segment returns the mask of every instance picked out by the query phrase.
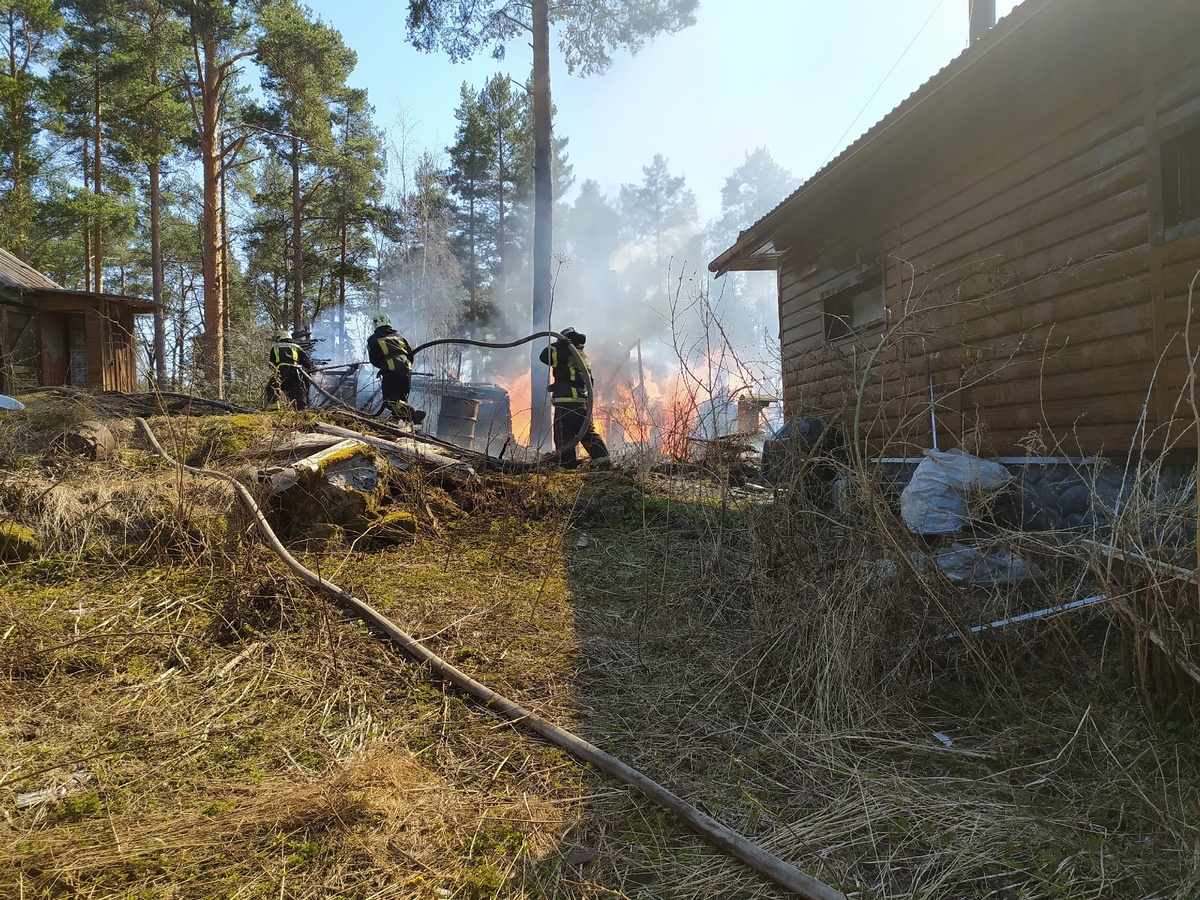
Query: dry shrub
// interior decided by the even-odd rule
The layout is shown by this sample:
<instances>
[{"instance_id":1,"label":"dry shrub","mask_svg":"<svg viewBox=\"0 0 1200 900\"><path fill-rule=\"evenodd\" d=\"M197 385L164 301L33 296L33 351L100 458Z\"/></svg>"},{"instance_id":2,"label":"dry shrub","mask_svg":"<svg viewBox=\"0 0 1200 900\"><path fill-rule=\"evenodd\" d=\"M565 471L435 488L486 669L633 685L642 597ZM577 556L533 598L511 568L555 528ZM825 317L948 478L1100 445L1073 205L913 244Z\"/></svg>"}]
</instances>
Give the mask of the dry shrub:
<instances>
[{"instance_id":1,"label":"dry shrub","mask_svg":"<svg viewBox=\"0 0 1200 900\"><path fill-rule=\"evenodd\" d=\"M794 709L830 728L855 727L911 702L924 670L925 649L931 636L946 630L947 623L933 599L942 587L914 561L912 541L901 532L884 499L866 479L840 481L840 506L832 505L830 485L813 487L813 467L804 465L780 488L777 502L748 509L747 522L753 545L751 606L755 648L749 673L756 690L768 689Z\"/></svg>"},{"instance_id":2,"label":"dry shrub","mask_svg":"<svg viewBox=\"0 0 1200 900\"><path fill-rule=\"evenodd\" d=\"M479 478L464 479L461 484L443 486L439 479L431 478L428 473L418 467L403 469L394 466L386 468L388 508L408 510L416 517L420 528L438 531L443 524L459 520L466 514L460 504L473 503L473 498L486 492Z\"/></svg>"},{"instance_id":3,"label":"dry shrub","mask_svg":"<svg viewBox=\"0 0 1200 900\"><path fill-rule=\"evenodd\" d=\"M226 485L190 479L185 489L174 472L160 468L153 472L134 472L119 464L96 463L69 467L58 475L45 469L0 478L0 511L34 530L46 554L76 555L82 552L106 554L119 559L199 558L210 554L225 555L237 547L246 522Z\"/></svg>"},{"instance_id":4,"label":"dry shrub","mask_svg":"<svg viewBox=\"0 0 1200 900\"><path fill-rule=\"evenodd\" d=\"M315 611L320 608L315 602L311 591L305 586L280 574L269 573L252 580L239 580L229 583L227 596L213 605L211 623L206 630L206 637L219 645L231 645L281 630L306 628L314 625Z\"/></svg>"},{"instance_id":5,"label":"dry shrub","mask_svg":"<svg viewBox=\"0 0 1200 900\"><path fill-rule=\"evenodd\" d=\"M76 399L69 395L48 391L36 393L36 402L27 396L27 409L11 412L0 412L0 464L7 468L15 467L26 457L37 457L45 452L66 427L97 418L95 410L83 399Z\"/></svg>"}]
</instances>

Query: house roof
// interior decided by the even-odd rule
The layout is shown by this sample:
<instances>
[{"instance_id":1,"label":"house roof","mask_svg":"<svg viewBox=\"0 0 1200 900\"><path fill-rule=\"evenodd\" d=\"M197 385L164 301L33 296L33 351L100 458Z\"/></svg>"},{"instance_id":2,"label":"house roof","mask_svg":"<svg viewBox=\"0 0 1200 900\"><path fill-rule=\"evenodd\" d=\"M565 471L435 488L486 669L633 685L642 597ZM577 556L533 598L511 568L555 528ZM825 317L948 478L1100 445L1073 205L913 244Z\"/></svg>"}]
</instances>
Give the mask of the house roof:
<instances>
[{"instance_id":1,"label":"house roof","mask_svg":"<svg viewBox=\"0 0 1200 900\"><path fill-rule=\"evenodd\" d=\"M62 290L60 286L40 272L0 247L0 285L16 289L20 291L51 290Z\"/></svg>"},{"instance_id":2,"label":"house roof","mask_svg":"<svg viewBox=\"0 0 1200 900\"><path fill-rule=\"evenodd\" d=\"M151 313L157 305L152 301L137 297L117 294L75 290L62 287L42 273L0 247L0 287L14 289L20 293L66 297L99 298L128 304L135 314Z\"/></svg>"},{"instance_id":3,"label":"house roof","mask_svg":"<svg viewBox=\"0 0 1200 900\"><path fill-rule=\"evenodd\" d=\"M948 84L1000 45L1045 9L1059 0L1025 0L1002 19L986 34L932 77L768 213L739 234L738 240L709 264L709 270L719 276L731 270L775 270L779 255L774 245L775 225L818 186L830 181L854 158L867 147L879 141L900 122L936 95Z\"/></svg>"}]
</instances>

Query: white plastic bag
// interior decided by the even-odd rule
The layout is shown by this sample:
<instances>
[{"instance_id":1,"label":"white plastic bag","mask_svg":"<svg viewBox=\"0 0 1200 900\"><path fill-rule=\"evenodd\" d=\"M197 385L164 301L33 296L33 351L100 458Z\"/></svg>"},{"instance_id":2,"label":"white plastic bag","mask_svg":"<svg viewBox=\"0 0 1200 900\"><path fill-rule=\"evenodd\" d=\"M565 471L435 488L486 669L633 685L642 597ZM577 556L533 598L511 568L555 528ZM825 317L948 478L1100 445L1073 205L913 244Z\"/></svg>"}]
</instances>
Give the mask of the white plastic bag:
<instances>
[{"instance_id":1,"label":"white plastic bag","mask_svg":"<svg viewBox=\"0 0 1200 900\"><path fill-rule=\"evenodd\" d=\"M922 534L944 534L960 532L969 522L971 502L985 492L996 490L1014 478L1001 464L970 455L959 449L945 451L924 450L925 457L917 467L909 484L903 491L900 499L901 517L911 532Z\"/></svg>"},{"instance_id":2,"label":"white plastic bag","mask_svg":"<svg viewBox=\"0 0 1200 900\"><path fill-rule=\"evenodd\" d=\"M1027 562L1010 549L1000 549L990 553L956 542L950 548L939 551L936 555L936 563L951 582L981 585L1013 584L1044 578L1044 573L1033 563Z\"/></svg>"}]
</instances>

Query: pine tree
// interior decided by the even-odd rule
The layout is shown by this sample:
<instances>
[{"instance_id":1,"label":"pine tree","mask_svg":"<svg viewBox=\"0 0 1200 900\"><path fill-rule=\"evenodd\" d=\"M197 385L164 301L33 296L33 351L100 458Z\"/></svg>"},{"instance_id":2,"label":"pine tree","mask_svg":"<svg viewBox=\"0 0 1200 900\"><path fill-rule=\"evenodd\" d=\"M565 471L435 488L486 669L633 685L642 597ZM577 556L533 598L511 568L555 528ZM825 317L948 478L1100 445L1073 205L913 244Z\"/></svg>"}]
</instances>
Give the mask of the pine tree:
<instances>
[{"instance_id":1,"label":"pine tree","mask_svg":"<svg viewBox=\"0 0 1200 900\"><path fill-rule=\"evenodd\" d=\"M128 261L125 251L130 241L136 203L130 159L121 146L122 112L132 108L126 93L136 81L137 60L146 37L132 20L125 0L58 0L65 19L64 41L50 80L59 108L58 129L71 140L78 141L82 166L76 200L80 226L85 289L104 292L106 265L123 275Z\"/></svg>"},{"instance_id":2,"label":"pine tree","mask_svg":"<svg viewBox=\"0 0 1200 900\"><path fill-rule=\"evenodd\" d=\"M744 161L726 180L721 192L721 216L709 230L707 257L716 256L736 241L740 232L748 228L773 208L797 186L791 173L777 164L764 146L747 153ZM740 328L735 319L726 323L732 338L755 343L757 351L777 351L777 344L771 329L778 326L778 302L774 273L728 272L723 278L721 295L728 306L744 311L749 315Z\"/></svg>"},{"instance_id":3,"label":"pine tree","mask_svg":"<svg viewBox=\"0 0 1200 900\"><path fill-rule=\"evenodd\" d=\"M346 88L345 82L356 61L355 54L346 47L339 32L309 17L310 12L292 0L276 0L264 8L261 18L262 33L257 46L256 59L263 72L262 85L269 101L263 119L268 135L283 139L292 172L292 325L294 333L302 330L308 320L304 299L304 247L303 220L305 207L312 194L311 185L307 191L302 186L302 170L307 162L310 170L317 165L319 155L332 149L332 127L329 106Z\"/></svg>"},{"instance_id":4,"label":"pine tree","mask_svg":"<svg viewBox=\"0 0 1200 900\"><path fill-rule=\"evenodd\" d=\"M507 276L513 261L520 258L524 244L519 225L519 206L523 200L527 206L532 186L532 170L529 161L532 144L532 125L527 92L514 93L509 79L501 73L488 80L479 96L479 110L486 124L491 144L492 164L487 182L494 212L495 232L492 270L495 281L493 296L502 309L508 308L507 293ZM566 172L562 165L553 165L555 175Z\"/></svg>"},{"instance_id":5,"label":"pine tree","mask_svg":"<svg viewBox=\"0 0 1200 900\"><path fill-rule=\"evenodd\" d=\"M650 165L643 167L643 181L639 184L621 185L619 206L623 244L619 252L622 257L623 281L637 315L630 322L641 334L658 329L677 292L678 279L698 269L701 254L695 195L686 186L685 177L671 175L666 158L656 154Z\"/></svg>"},{"instance_id":6,"label":"pine tree","mask_svg":"<svg viewBox=\"0 0 1200 900\"><path fill-rule=\"evenodd\" d=\"M619 290L615 270L617 253L621 243L620 214L615 206L603 195L597 182L589 179L582 184L574 203L565 210L562 219L564 227L559 230L567 263L559 275L555 291L555 318L558 323L585 322L590 311L601 309L612 309L616 304ZM609 321L610 332L620 340L637 336L621 334L626 324L622 321Z\"/></svg>"},{"instance_id":7,"label":"pine tree","mask_svg":"<svg viewBox=\"0 0 1200 900\"><path fill-rule=\"evenodd\" d=\"M486 207L490 195L489 178L493 165L493 142L480 99L464 82L460 88L460 104L454 113L458 123L455 142L448 150L450 162L449 183L458 201L456 205L457 234L454 245L463 270L467 301L466 322L469 336L474 337L481 318L480 308L490 294L491 280L485 276L481 257L486 258L496 234Z\"/></svg>"},{"instance_id":8,"label":"pine tree","mask_svg":"<svg viewBox=\"0 0 1200 900\"><path fill-rule=\"evenodd\" d=\"M458 200L459 231L455 245L464 269L468 327L473 333L479 326L495 324L516 305L510 296L511 274L520 273L528 242L528 211L532 193L532 134L527 91L513 91L511 81L501 73L491 77L476 94L463 83L456 117L459 122L455 144L449 148L451 185ZM570 167L565 158L565 141L555 141L556 193L566 192Z\"/></svg>"},{"instance_id":9,"label":"pine tree","mask_svg":"<svg viewBox=\"0 0 1200 900\"><path fill-rule=\"evenodd\" d=\"M153 350L152 357L155 382L161 391L168 387L168 367L164 289L164 267L161 232L162 206L161 189L163 164L185 141L191 121L189 111L174 80L183 65L182 52L184 45L183 24L170 10L154 0L135 0L125 5L129 23L139 36L114 101L115 140L128 160L146 167L146 206L149 212L149 266L151 274L150 293L155 304Z\"/></svg>"},{"instance_id":10,"label":"pine tree","mask_svg":"<svg viewBox=\"0 0 1200 900\"><path fill-rule=\"evenodd\" d=\"M55 54L61 37L62 17L50 0L6 0L0 7L0 117L0 244L22 260L27 259L29 231L35 215L36 184L47 152L38 142L45 107L46 69Z\"/></svg>"},{"instance_id":11,"label":"pine tree","mask_svg":"<svg viewBox=\"0 0 1200 900\"><path fill-rule=\"evenodd\" d=\"M611 63L611 52L619 47L637 52L648 38L662 31L673 33L692 24L699 0L606 0L550 6L549 0L409 0L408 33L416 47L428 51L443 49L455 62L469 57L487 45L497 57L502 57L505 43L518 35L529 34L532 46L532 87L535 201L533 256L532 326L535 331L548 329L551 304L551 272L553 199L550 55L550 28L553 23L561 28L559 43L568 71L586 75L602 73ZM549 432L549 403L540 397L533 411L532 435L535 445L543 445ZM531 353L531 372L540 369L536 346Z\"/></svg>"},{"instance_id":12,"label":"pine tree","mask_svg":"<svg viewBox=\"0 0 1200 900\"><path fill-rule=\"evenodd\" d=\"M372 258L374 249L368 233L382 194L383 165L380 135L372 120L373 109L368 102L366 91L350 89L343 91L334 110L334 150L327 158L329 209L327 220L336 225L336 263L331 274L336 283L337 329L337 357L340 362L348 359L346 311L351 288L361 297L373 283Z\"/></svg>"},{"instance_id":13,"label":"pine tree","mask_svg":"<svg viewBox=\"0 0 1200 900\"><path fill-rule=\"evenodd\" d=\"M380 307L390 312L398 328L412 336L420 335L422 339L445 336L454 332L459 320L462 272L451 246L454 218L448 175L427 151L418 160L413 170L410 188L392 210L391 221L386 224L392 243L381 262L380 283Z\"/></svg>"},{"instance_id":14,"label":"pine tree","mask_svg":"<svg viewBox=\"0 0 1200 900\"><path fill-rule=\"evenodd\" d=\"M240 146L239 140L224 142L222 138L240 62L254 53L250 38L251 21L236 0L174 0L174 7L186 23L191 54L185 81L199 147L202 175L201 191L202 199L201 241L204 271L203 290L203 333L200 369L207 387L218 397L224 397L226 305L226 267L224 263L221 206L221 182L227 160Z\"/></svg>"}]
</instances>

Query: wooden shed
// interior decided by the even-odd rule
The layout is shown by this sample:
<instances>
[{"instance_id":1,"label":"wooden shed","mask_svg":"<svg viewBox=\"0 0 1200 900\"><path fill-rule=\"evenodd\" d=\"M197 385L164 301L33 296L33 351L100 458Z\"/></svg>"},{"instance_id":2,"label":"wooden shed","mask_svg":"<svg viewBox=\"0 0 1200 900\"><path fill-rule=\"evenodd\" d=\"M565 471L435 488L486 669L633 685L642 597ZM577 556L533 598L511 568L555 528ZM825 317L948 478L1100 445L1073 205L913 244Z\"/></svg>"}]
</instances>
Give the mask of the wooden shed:
<instances>
[{"instance_id":1,"label":"wooden shed","mask_svg":"<svg viewBox=\"0 0 1200 900\"><path fill-rule=\"evenodd\" d=\"M0 248L0 393L11 393L37 386L62 385L128 392L137 391L136 343L134 339L134 316L154 312L153 302L134 297L64 289L35 269Z\"/></svg>"},{"instance_id":2,"label":"wooden shed","mask_svg":"<svg viewBox=\"0 0 1200 900\"><path fill-rule=\"evenodd\" d=\"M985 429L997 454L1117 454L1196 446L1190 377L1200 340L1200 192L1200 4L1187 0L1027 0L757 223L709 265L712 271L776 270L786 415L834 418L876 453L909 456L936 443L944 450Z\"/></svg>"}]
</instances>

